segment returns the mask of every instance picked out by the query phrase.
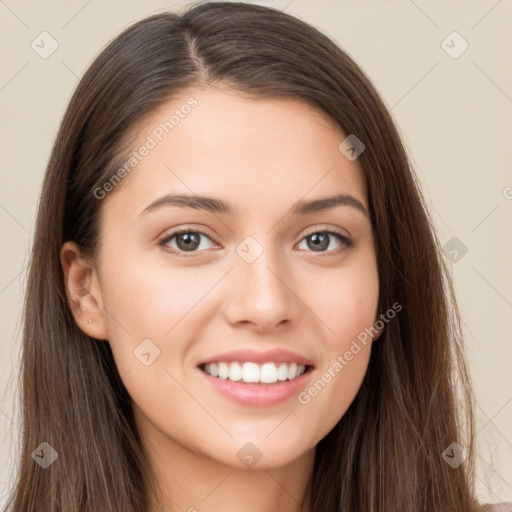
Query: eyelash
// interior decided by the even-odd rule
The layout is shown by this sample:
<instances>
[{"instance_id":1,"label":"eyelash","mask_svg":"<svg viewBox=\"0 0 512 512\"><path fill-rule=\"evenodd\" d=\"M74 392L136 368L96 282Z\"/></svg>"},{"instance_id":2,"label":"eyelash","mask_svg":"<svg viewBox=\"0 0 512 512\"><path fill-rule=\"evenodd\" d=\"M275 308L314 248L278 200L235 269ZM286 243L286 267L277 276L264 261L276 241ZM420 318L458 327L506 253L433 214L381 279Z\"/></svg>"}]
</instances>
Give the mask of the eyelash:
<instances>
[{"instance_id":1,"label":"eyelash","mask_svg":"<svg viewBox=\"0 0 512 512\"><path fill-rule=\"evenodd\" d=\"M193 233L203 235L211 240L210 236L202 231L197 229L183 228L177 230L162 238L158 242L158 246L161 246L163 250L179 257L191 257L196 253L202 251L193 251L189 253L182 251L169 248L166 244L171 241L175 237L187 233ZM332 256L337 255L348 249L353 248L353 242L348 238L336 230L328 229L323 230L318 229L309 232L300 240L302 241L312 235L322 233L322 234L326 233L334 236L341 242L341 246L337 249L317 253L320 255ZM312 253L316 251L308 251Z\"/></svg>"}]
</instances>

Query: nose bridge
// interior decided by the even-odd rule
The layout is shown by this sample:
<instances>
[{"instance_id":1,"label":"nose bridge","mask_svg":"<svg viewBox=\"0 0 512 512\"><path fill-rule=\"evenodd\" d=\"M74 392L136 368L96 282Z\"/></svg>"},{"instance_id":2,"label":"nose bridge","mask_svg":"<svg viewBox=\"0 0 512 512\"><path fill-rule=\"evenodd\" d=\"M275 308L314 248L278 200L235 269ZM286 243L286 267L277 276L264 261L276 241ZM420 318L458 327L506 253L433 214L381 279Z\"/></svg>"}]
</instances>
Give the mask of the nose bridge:
<instances>
[{"instance_id":1,"label":"nose bridge","mask_svg":"<svg viewBox=\"0 0 512 512\"><path fill-rule=\"evenodd\" d=\"M227 311L230 322L248 321L257 324L261 328L267 328L292 319L297 312L297 308L294 295L290 289L290 283L286 282L290 273L282 270L286 268L285 255L280 253L281 248L277 247L271 236L247 237L238 245L233 278L234 286Z\"/></svg>"},{"instance_id":2,"label":"nose bridge","mask_svg":"<svg viewBox=\"0 0 512 512\"><path fill-rule=\"evenodd\" d=\"M275 300L277 295L282 295L284 285L277 275L282 267L282 257L284 256L279 254L279 248L273 246L272 236L268 236L264 239L260 236L258 240L253 237L247 237L237 249L237 253L239 257L237 264L242 275L241 280L248 291L252 294L257 293L255 297L263 301L262 306L266 300ZM248 253L243 252L248 248Z\"/></svg>"},{"instance_id":3,"label":"nose bridge","mask_svg":"<svg viewBox=\"0 0 512 512\"><path fill-rule=\"evenodd\" d=\"M276 253L275 248L269 249L268 245L254 261L247 261L242 258L237 264L240 268L240 272L243 276L241 280L251 293L257 292L258 295L263 294L263 297L274 295L276 292L281 293L280 289L283 285L282 281L277 277L280 265L277 263L275 255Z\"/></svg>"}]
</instances>

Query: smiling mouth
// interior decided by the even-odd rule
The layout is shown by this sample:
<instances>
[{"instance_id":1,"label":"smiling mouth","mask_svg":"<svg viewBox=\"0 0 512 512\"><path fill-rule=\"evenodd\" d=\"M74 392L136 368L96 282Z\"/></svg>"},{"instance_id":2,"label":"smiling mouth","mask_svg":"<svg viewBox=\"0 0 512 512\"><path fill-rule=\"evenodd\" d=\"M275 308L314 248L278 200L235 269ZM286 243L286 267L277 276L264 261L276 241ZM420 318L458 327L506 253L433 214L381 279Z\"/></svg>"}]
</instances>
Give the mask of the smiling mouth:
<instances>
[{"instance_id":1,"label":"smiling mouth","mask_svg":"<svg viewBox=\"0 0 512 512\"><path fill-rule=\"evenodd\" d=\"M275 363L271 362L260 364L253 362L216 362L214 363L206 363L199 366L200 370L213 377L223 380L227 380L238 383L259 385L260 384L272 384L295 380L305 373L312 370L314 366L301 364L284 362Z\"/></svg>"}]
</instances>

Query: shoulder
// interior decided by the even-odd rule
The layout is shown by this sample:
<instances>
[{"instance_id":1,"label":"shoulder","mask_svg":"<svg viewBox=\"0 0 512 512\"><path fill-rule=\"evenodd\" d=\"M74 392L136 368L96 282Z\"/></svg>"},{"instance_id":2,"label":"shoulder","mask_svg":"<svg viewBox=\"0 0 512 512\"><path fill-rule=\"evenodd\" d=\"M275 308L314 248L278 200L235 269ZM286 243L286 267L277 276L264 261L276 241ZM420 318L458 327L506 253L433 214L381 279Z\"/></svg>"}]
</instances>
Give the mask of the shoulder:
<instances>
[{"instance_id":1,"label":"shoulder","mask_svg":"<svg viewBox=\"0 0 512 512\"><path fill-rule=\"evenodd\" d=\"M503 503L487 504L483 504L483 510L486 512L512 512L512 502L501 502Z\"/></svg>"}]
</instances>

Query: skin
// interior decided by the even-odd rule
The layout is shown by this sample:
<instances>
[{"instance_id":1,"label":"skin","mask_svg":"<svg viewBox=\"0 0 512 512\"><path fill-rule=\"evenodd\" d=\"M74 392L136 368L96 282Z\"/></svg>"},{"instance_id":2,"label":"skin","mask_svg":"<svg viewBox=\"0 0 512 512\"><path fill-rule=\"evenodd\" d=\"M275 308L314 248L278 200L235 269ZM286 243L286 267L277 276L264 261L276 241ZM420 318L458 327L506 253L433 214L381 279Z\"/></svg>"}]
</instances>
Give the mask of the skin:
<instances>
[{"instance_id":1,"label":"skin","mask_svg":"<svg viewBox=\"0 0 512 512\"><path fill-rule=\"evenodd\" d=\"M272 407L247 406L232 402L207 385L196 366L200 360L222 352L242 348L292 350L312 360L315 367L304 389L314 383L376 318L379 287L375 249L370 219L357 209L346 205L307 215L291 215L290 208L299 199L311 200L338 192L353 195L368 209L364 176L358 161L349 161L337 148L346 135L326 115L297 99L251 99L221 86L186 90L141 124L134 150L142 145L153 129L193 94L199 103L101 203L101 247L93 263L85 261L74 241L62 246L61 257L69 299L77 324L89 337L110 342L120 375L132 399L137 423L162 490L165 511L309 511L310 486L316 445L344 415L359 389L368 365L372 340L305 406L294 397ZM167 205L141 214L151 202L168 193L208 195L228 200L239 209L232 215ZM187 258L164 251L158 240L180 227L204 230L200 246ZM132 352L147 337L160 349L160 355L147 367ZM253 236L264 252L250 264L235 251L246 237ZM318 250L306 235L336 229L355 244L347 249L333 234ZM250 441L263 455L253 467L243 465L236 453ZM167 246L185 252L183 240L176 236Z\"/></svg>"}]
</instances>

